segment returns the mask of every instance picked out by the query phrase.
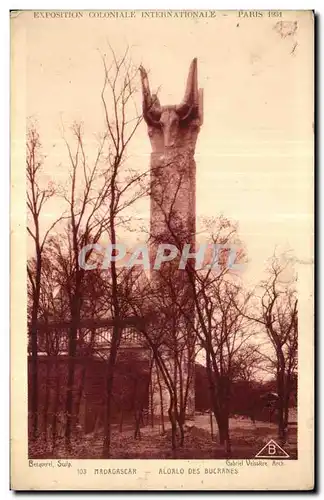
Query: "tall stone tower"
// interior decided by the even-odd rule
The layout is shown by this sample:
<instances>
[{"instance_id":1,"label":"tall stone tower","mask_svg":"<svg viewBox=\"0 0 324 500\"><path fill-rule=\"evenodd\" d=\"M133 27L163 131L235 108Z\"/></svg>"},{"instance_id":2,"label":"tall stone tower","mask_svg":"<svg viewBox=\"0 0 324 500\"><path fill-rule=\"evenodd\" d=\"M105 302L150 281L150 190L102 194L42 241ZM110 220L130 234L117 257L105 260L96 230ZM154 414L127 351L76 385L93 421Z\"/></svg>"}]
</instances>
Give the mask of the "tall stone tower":
<instances>
[{"instance_id":1,"label":"tall stone tower","mask_svg":"<svg viewBox=\"0 0 324 500\"><path fill-rule=\"evenodd\" d=\"M203 119L203 90L198 88L197 69L197 58L191 62L183 101L178 105L161 105L157 95L151 93L147 74L144 68L140 67L143 97L143 115L148 127L148 133L152 149L150 167L150 197L151 203L150 226L150 245L151 277L152 283L161 289L165 286L170 303L163 303L165 297L161 293L161 308L172 308L172 294L176 295L176 301L182 301L183 314L177 314L176 326L170 319L170 341L180 345L193 338L194 306L192 295L192 282L186 268L179 271L179 256L171 262L163 263L160 269L154 269L154 264L159 244L172 244L181 251L185 244L190 245L190 252L195 251L196 215L196 167L194 156L197 138ZM176 374L176 368L171 370L176 378L186 374L190 379L190 389L187 397L186 412L190 414L194 411L194 344L181 359L181 373ZM172 328L178 329L173 333Z\"/></svg>"}]
</instances>

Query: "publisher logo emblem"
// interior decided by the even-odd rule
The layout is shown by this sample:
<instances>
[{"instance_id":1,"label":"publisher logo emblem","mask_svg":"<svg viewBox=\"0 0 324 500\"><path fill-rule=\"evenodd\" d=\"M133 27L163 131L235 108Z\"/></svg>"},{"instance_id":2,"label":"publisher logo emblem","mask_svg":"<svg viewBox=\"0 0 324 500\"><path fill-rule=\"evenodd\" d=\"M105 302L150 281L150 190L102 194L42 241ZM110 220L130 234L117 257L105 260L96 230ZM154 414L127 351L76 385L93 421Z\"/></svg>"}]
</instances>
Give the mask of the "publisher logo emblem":
<instances>
[{"instance_id":1,"label":"publisher logo emblem","mask_svg":"<svg viewBox=\"0 0 324 500\"><path fill-rule=\"evenodd\" d=\"M274 458L272 459L281 458L288 458L289 456L287 452L279 445L273 440L272 439L254 456L257 458Z\"/></svg>"}]
</instances>

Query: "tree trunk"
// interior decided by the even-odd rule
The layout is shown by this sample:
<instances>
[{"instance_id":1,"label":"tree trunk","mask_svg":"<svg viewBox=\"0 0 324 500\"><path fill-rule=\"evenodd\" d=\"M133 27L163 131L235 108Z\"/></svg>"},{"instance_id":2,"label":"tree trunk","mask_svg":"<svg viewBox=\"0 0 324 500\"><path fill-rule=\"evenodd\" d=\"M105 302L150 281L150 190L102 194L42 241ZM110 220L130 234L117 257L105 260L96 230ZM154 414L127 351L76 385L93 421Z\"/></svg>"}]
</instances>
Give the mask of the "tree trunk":
<instances>
[{"instance_id":1,"label":"tree trunk","mask_svg":"<svg viewBox=\"0 0 324 500\"><path fill-rule=\"evenodd\" d=\"M34 325L31 329L31 348L32 352L31 359L31 402L32 424L32 438L35 439L37 438L38 430L38 368L37 345L37 329Z\"/></svg>"},{"instance_id":2,"label":"tree trunk","mask_svg":"<svg viewBox=\"0 0 324 500\"><path fill-rule=\"evenodd\" d=\"M140 426L142 415L142 414L141 410L135 410L134 414L135 418L135 426L134 439L141 439Z\"/></svg>"},{"instance_id":3,"label":"tree trunk","mask_svg":"<svg viewBox=\"0 0 324 500\"><path fill-rule=\"evenodd\" d=\"M36 250L37 258L37 263L35 281L35 290L33 296L33 301L30 330L31 338L31 402L32 424L32 439L36 439L38 432L38 356L38 337L37 322L40 296L41 278L41 268L42 264L40 251Z\"/></svg>"},{"instance_id":4,"label":"tree trunk","mask_svg":"<svg viewBox=\"0 0 324 500\"><path fill-rule=\"evenodd\" d=\"M280 364L277 374L277 391L279 399L278 400L278 407L277 405L278 413L278 438L281 444L285 444L285 420L284 416L285 400L285 381L284 364L284 360L282 355L278 355L278 361Z\"/></svg>"},{"instance_id":5,"label":"tree trunk","mask_svg":"<svg viewBox=\"0 0 324 500\"><path fill-rule=\"evenodd\" d=\"M283 403L279 401L278 412L278 437L282 445L285 441L285 434L284 415L284 410L282 404Z\"/></svg>"},{"instance_id":6,"label":"tree trunk","mask_svg":"<svg viewBox=\"0 0 324 500\"><path fill-rule=\"evenodd\" d=\"M77 342L77 331L78 331L76 318L73 318L70 330L69 346L68 353L68 372L67 389L65 410L66 416L65 438L65 442L67 449L71 450L71 443L73 411L73 395L75 372L76 344Z\"/></svg>"},{"instance_id":7,"label":"tree trunk","mask_svg":"<svg viewBox=\"0 0 324 500\"><path fill-rule=\"evenodd\" d=\"M224 412L221 416L218 423L219 431L219 438L220 444L224 447L224 451L227 455L231 453L231 445L229 431L229 417L228 413Z\"/></svg>"},{"instance_id":8,"label":"tree trunk","mask_svg":"<svg viewBox=\"0 0 324 500\"><path fill-rule=\"evenodd\" d=\"M111 436L111 422L112 400L114 374L118 350L120 332L118 327L114 325L112 336L110 353L108 363L106 385L106 395L104 421L104 440L103 447L102 458L109 458L110 454Z\"/></svg>"},{"instance_id":9,"label":"tree trunk","mask_svg":"<svg viewBox=\"0 0 324 500\"><path fill-rule=\"evenodd\" d=\"M45 441L45 443L47 443L48 433L48 412L50 396L50 366L51 360L50 356L46 356L46 378L45 397L43 415Z\"/></svg>"},{"instance_id":10,"label":"tree trunk","mask_svg":"<svg viewBox=\"0 0 324 500\"><path fill-rule=\"evenodd\" d=\"M174 416L174 413L172 409L173 407L173 405L172 402L168 410L169 419L171 424L171 437L172 449L175 450L177 446L176 433L177 429L176 420Z\"/></svg>"},{"instance_id":11,"label":"tree trunk","mask_svg":"<svg viewBox=\"0 0 324 500\"><path fill-rule=\"evenodd\" d=\"M180 432L180 447L183 447L184 445L185 436L184 429L185 418L184 417L184 413L181 411L178 416L178 424Z\"/></svg>"},{"instance_id":12,"label":"tree trunk","mask_svg":"<svg viewBox=\"0 0 324 500\"><path fill-rule=\"evenodd\" d=\"M212 442L214 437L213 428L213 414L211 410L210 413L210 421L211 437Z\"/></svg>"},{"instance_id":13,"label":"tree trunk","mask_svg":"<svg viewBox=\"0 0 324 500\"><path fill-rule=\"evenodd\" d=\"M57 434L57 429L58 411L59 407L60 389L60 376L57 359L56 357L54 368L55 376L56 380L55 395L53 412L52 433L52 452L54 452L56 446Z\"/></svg>"},{"instance_id":14,"label":"tree trunk","mask_svg":"<svg viewBox=\"0 0 324 500\"><path fill-rule=\"evenodd\" d=\"M153 396L154 398L153 389L153 384L152 377L150 374L150 381L149 385L150 397L149 396L150 402L150 411L151 423L151 427L154 428L154 405Z\"/></svg>"},{"instance_id":15,"label":"tree trunk","mask_svg":"<svg viewBox=\"0 0 324 500\"><path fill-rule=\"evenodd\" d=\"M284 409L284 423L286 431L288 427L289 418L289 414L290 398L292 390L292 385L291 380L289 375L288 373L286 380L285 394Z\"/></svg>"},{"instance_id":16,"label":"tree trunk","mask_svg":"<svg viewBox=\"0 0 324 500\"><path fill-rule=\"evenodd\" d=\"M77 400L76 398L75 412L79 425L80 423L80 416L81 402L84 390L86 377L87 373L87 367L86 362L87 364L87 360L86 357L83 361L83 365L81 371L80 384L78 389Z\"/></svg>"},{"instance_id":17,"label":"tree trunk","mask_svg":"<svg viewBox=\"0 0 324 500\"><path fill-rule=\"evenodd\" d=\"M160 415L161 421L162 433L164 436L165 432L164 413L163 402L163 392L160 378L159 369L160 368L156 367L157 373L157 380L159 389L160 405Z\"/></svg>"},{"instance_id":18,"label":"tree trunk","mask_svg":"<svg viewBox=\"0 0 324 500\"><path fill-rule=\"evenodd\" d=\"M102 457L105 458L109 458L110 454L111 436L111 422L112 398L114 374L118 351L121 334L120 328L114 324L112 332L111 344L108 363L106 386L105 411L104 416L104 437ZM115 220L116 212L116 182L119 164L116 160L113 166L113 172L110 183L111 195L109 209L109 224L111 244L115 246L117 241L116 234ZM113 319L118 321L120 318L120 312L118 290L118 278L117 274L116 263L113 258L110 263L111 277L111 285L112 313Z\"/></svg>"},{"instance_id":19,"label":"tree trunk","mask_svg":"<svg viewBox=\"0 0 324 500\"><path fill-rule=\"evenodd\" d=\"M216 375L212 370L210 357L207 352L207 362L206 366L210 392L211 403L218 429L219 435L219 442L223 447L226 454L231 454L231 448L229 428L228 394L228 387L222 387L220 377L218 377L217 383L215 379Z\"/></svg>"}]
</instances>

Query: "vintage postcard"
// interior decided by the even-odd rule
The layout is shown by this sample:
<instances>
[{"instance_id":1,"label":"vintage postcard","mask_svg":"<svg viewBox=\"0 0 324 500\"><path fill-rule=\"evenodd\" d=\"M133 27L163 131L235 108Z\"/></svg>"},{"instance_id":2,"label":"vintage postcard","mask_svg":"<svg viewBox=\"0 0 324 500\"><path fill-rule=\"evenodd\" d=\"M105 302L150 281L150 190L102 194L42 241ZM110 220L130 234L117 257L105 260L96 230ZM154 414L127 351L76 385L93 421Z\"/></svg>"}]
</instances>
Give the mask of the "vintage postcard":
<instances>
[{"instance_id":1,"label":"vintage postcard","mask_svg":"<svg viewBox=\"0 0 324 500\"><path fill-rule=\"evenodd\" d=\"M312 11L90 11L21 11L11 11L11 488L15 490L310 490L314 488L314 323L313 319L314 139L314 15Z\"/></svg>"}]
</instances>

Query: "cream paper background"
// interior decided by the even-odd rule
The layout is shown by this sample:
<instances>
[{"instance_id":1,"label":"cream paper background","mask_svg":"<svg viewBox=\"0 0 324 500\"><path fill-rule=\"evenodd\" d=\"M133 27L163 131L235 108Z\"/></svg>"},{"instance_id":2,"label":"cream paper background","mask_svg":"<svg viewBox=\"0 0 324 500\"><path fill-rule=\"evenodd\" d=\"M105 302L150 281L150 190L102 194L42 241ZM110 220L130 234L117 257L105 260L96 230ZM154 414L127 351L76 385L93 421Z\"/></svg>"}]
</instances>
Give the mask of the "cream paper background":
<instances>
[{"instance_id":1,"label":"cream paper background","mask_svg":"<svg viewBox=\"0 0 324 500\"><path fill-rule=\"evenodd\" d=\"M11 15L11 485L15 489L310 489L313 484L313 437L314 425L313 402L314 369L313 280L313 149L314 20L311 11L283 11L281 18L269 18L266 11L258 18L239 17L238 11L217 11L215 18L187 19L143 19L137 10L135 19L89 19L85 10L83 19L35 19L32 11L19 11ZM250 261L246 273L246 282L254 284L261 279L266 260L276 247L282 249L292 248L297 259L299 314L298 461L285 461L283 467L240 467L237 475L204 475L203 467L226 467L225 460L191 461L141 460L72 460L72 468L39 469L28 467L27 448L27 399L26 258L28 254L26 233L25 134L27 116L37 117L45 154L55 144L56 150L47 158L45 175L59 182L65 175L64 166L57 166L62 153L60 122L68 125L76 119L82 119L90 132L100 130L100 93L102 82L102 69L97 50L106 51L107 38L115 50L123 50L129 43L133 59L151 70L150 81L153 89L162 84L161 103L172 103L181 100L190 60L198 56L199 86L204 88L205 114L196 149L197 173L197 217L221 213L240 222L240 235L246 246ZM148 164L150 148L144 124L135 138L132 154L135 162ZM94 468L131 467L137 469L137 475L93 475ZM160 475L158 470L164 467L184 467L185 475ZM61 208L52 204L46 218L55 217ZM143 218L149 218L148 207L143 204L138 210ZM201 466L201 475L190 475L186 469ZM276 28L278 21L286 23L281 35ZM87 468L87 475L78 475L77 468ZM287 35L297 20L299 29Z\"/></svg>"}]
</instances>

